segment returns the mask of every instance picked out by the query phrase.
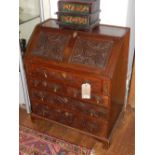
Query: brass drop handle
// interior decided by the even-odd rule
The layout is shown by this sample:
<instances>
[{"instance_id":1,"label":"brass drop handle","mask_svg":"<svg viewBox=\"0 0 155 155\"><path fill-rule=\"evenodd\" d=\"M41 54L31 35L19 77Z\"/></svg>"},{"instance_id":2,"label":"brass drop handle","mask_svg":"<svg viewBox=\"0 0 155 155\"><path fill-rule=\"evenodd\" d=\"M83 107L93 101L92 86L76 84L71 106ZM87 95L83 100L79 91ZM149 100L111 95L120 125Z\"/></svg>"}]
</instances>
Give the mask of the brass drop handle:
<instances>
[{"instance_id":1,"label":"brass drop handle","mask_svg":"<svg viewBox=\"0 0 155 155\"><path fill-rule=\"evenodd\" d=\"M69 116L69 113L67 112L65 112L65 116Z\"/></svg>"},{"instance_id":2,"label":"brass drop handle","mask_svg":"<svg viewBox=\"0 0 155 155\"><path fill-rule=\"evenodd\" d=\"M42 82L42 83L45 88L47 86L47 82L45 81Z\"/></svg>"},{"instance_id":3,"label":"brass drop handle","mask_svg":"<svg viewBox=\"0 0 155 155\"><path fill-rule=\"evenodd\" d=\"M67 75L64 71L62 74L63 79L64 78L68 77L67 76Z\"/></svg>"},{"instance_id":4,"label":"brass drop handle","mask_svg":"<svg viewBox=\"0 0 155 155\"><path fill-rule=\"evenodd\" d=\"M54 85L53 91L56 92L57 92L58 88L58 85Z\"/></svg>"},{"instance_id":5,"label":"brass drop handle","mask_svg":"<svg viewBox=\"0 0 155 155\"><path fill-rule=\"evenodd\" d=\"M100 99L97 95L96 97L96 100L97 104L100 104Z\"/></svg>"},{"instance_id":6,"label":"brass drop handle","mask_svg":"<svg viewBox=\"0 0 155 155\"><path fill-rule=\"evenodd\" d=\"M68 101L68 99L66 98L64 98L64 102L67 103Z\"/></svg>"},{"instance_id":7,"label":"brass drop handle","mask_svg":"<svg viewBox=\"0 0 155 155\"><path fill-rule=\"evenodd\" d=\"M57 87L54 87L54 90L52 91L57 92Z\"/></svg>"},{"instance_id":8,"label":"brass drop handle","mask_svg":"<svg viewBox=\"0 0 155 155\"><path fill-rule=\"evenodd\" d=\"M45 78L47 78L47 74L44 70L44 74Z\"/></svg>"},{"instance_id":9,"label":"brass drop handle","mask_svg":"<svg viewBox=\"0 0 155 155\"><path fill-rule=\"evenodd\" d=\"M90 115L91 116L95 115L91 112Z\"/></svg>"},{"instance_id":10,"label":"brass drop handle","mask_svg":"<svg viewBox=\"0 0 155 155\"><path fill-rule=\"evenodd\" d=\"M43 97L42 95L41 100L44 101L44 96Z\"/></svg>"},{"instance_id":11,"label":"brass drop handle","mask_svg":"<svg viewBox=\"0 0 155 155\"><path fill-rule=\"evenodd\" d=\"M45 116L45 113L48 113L48 111L44 109L43 108L42 114L43 112L43 116Z\"/></svg>"},{"instance_id":12,"label":"brass drop handle","mask_svg":"<svg viewBox=\"0 0 155 155\"><path fill-rule=\"evenodd\" d=\"M36 80L34 80L34 87L37 87L39 82Z\"/></svg>"},{"instance_id":13,"label":"brass drop handle","mask_svg":"<svg viewBox=\"0 0 155 155\"><path fill-rule=\"evenodd\" d=\"M73 34L73 38L76 38L78 33L75 31Z\"/></svg>"},{"instance_id":14,"label":"brass drop handle","mask_svg":"<svg viewBox=\"0 0 155 155\"><path fill-rule=\"evenodd\" d=\"M74 95L72 96L77 97L77 92L74 92Z\"/></svg>"}]
</instances>

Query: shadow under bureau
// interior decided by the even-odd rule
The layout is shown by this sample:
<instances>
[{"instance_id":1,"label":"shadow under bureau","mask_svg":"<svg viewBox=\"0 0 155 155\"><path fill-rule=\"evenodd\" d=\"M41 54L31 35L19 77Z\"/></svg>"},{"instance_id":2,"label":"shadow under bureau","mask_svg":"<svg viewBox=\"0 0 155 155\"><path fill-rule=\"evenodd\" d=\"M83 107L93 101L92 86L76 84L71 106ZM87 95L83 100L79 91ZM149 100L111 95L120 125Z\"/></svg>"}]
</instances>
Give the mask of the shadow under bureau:
<instances>
[{"instance_id":1,"label":"shadow under bureau","mask_svg":"<svg viewBox=\"0 0 155 155\"><path fill-rule=\"evenodd\" d=\"M38 25L37 25L32 35L28 44L26 54L24 58L24 63L25 67L32 112L32 116L41 117L68 127L93 137L103 142L104 146L108 147L110 142L111 132L123 108L125 97L127 72L128 52L130 29L128 28L104 25L100 25L91 31L78 31L59 28L59 27L54 19L50 19ZM90 87L84 88L82 87L87 85ZM83 97L83 95L87 95L87 97Z\"/></svg>"}]
</instances>

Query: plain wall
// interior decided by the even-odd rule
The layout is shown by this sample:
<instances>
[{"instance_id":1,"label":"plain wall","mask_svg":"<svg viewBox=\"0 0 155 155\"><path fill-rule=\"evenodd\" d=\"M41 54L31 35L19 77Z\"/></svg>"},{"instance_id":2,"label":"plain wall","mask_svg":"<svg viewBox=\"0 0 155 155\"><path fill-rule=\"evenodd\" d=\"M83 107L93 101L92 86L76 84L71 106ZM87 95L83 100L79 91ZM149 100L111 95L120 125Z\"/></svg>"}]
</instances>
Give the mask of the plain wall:
<instances>
[{"instance_id":1,"label":"plain wall","mask_svg":"<svg viewBox=\"0 0 155 155\"><path fill-rule=\"evenodd\" d=\"M41 21L39 16L38 18L36 18L30 21L24 23L20 25L19 24L20 38L25 38L27 41L27 43L29 39L34 29L34 28L36 25L37 24ZM44 18L45 20L51 17L50 10L51 10L50 5L50 0L43 0L43 6L44 10L43 15L44 13ZM25 104L24 94L23 89L21 78L21 74L19 71L19 104Z\"/></svg>"}]
</instances>

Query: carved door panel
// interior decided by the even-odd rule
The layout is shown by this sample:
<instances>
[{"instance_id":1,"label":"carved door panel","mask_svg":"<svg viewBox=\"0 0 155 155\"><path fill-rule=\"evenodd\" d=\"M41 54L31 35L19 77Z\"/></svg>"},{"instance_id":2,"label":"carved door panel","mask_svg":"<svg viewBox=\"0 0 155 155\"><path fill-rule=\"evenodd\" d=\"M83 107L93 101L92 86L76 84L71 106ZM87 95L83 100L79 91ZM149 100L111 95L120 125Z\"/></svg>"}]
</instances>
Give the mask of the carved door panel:
<instances>
[{"instance_id":1,"label":"carved door panel","mask_svg":"<svg viewBox=\"0 0 155 155\"><path fill-rule=\"evenodd\" d=\"M75 64L81 64L90 67L100 68L104 68L110 56L113 43L113 41L111 40L98 39L90 38L87 37L87 38L80 35L78 35L73 48L72 54L69 60L70 63Z\"/></svg>"},{"instance_id":2,"label":"carved door panel","mask_svg":"<svg viewBox=\"0 0 155 155\"><path fill-rule=\"evenodd\" d=\"M43 31L39 33L38 40L36 41L36 45L34 49L32 51L32 55L36 56L40 56L47 59L52 60L61 61L63 60L64 52L64 51L68 44L71 37L70 36L70 35L64 33L60 33L55 31L56 32L47 31Z\"/></svg>"}]
</instances>

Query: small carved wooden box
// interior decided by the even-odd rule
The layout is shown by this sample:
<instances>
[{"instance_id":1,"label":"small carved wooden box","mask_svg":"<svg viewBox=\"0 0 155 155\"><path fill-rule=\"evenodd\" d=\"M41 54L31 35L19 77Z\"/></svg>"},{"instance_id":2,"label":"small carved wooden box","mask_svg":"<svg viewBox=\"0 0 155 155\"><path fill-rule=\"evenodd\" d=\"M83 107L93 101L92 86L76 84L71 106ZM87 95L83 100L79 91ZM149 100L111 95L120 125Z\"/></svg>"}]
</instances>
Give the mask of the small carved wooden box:
<instances>
[{"instance_id":1,"label":"small carved wooden box","mask_svg":"<svg viewBox=\"0 0 155 155\"><path fill-rule=\"evenodd\" d=\"M100 0L59 0L58 3L58 12L56 12L56 13L58 17L58 23L60 27L68 28L72 29L81 30L90 30L99 25L100 19L99 20L100 8Z\"/></svg>"},{"instance_id":2,"label":"small carved wooden box","mask_svg":"<svg viewBox=\"0 0 155 155\"><path fill-rule=\"evenodd\" d=\"M28 45L24 61L32 111L32 115L39 116L77 130L93 137L103 142L104 146L109 146L112 130L120 113L123 108L125 97L128 54L129 36L130 32L129 28L117 27L115 26L101 25L90 32L77 31L73 30L61 29L59 27L54 19L50 19L36 26ZM89 91L84 87L86 83L89 87Z\"/></svg>"}]
</instances>

